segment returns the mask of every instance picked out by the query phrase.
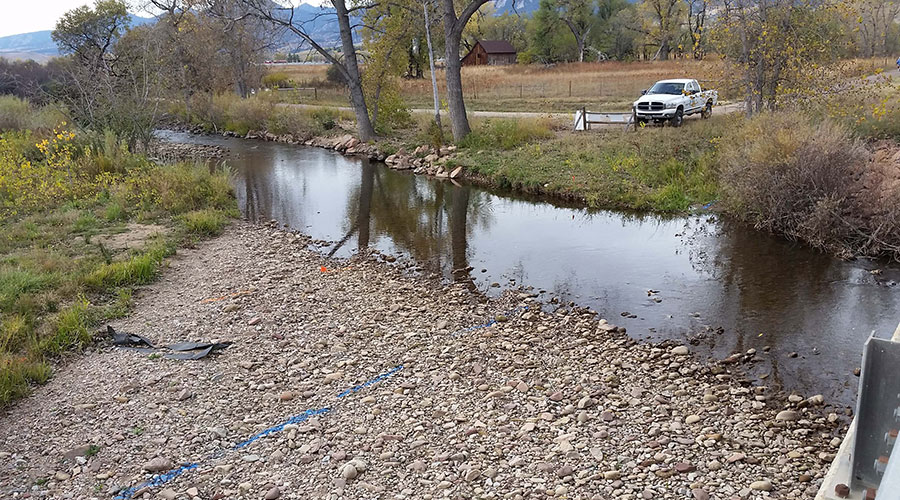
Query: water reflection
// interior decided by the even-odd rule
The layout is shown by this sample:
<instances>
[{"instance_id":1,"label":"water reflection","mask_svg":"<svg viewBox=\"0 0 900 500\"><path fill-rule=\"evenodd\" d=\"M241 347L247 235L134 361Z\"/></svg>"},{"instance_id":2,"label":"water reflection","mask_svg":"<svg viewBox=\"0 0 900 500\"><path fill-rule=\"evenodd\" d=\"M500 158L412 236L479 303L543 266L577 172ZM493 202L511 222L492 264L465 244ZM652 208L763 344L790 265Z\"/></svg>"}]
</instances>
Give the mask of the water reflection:
<instances>
[{"instance_id":1,"label":"water reflection","mask_svg":"<svg viewBox=\"0 0 900 500\"><path fill-rule=\"evenodd\" d=\"M846 405L852 402L856 381L851 372L859 363L862 342L873 329L889 334L900 319L900 287L890 285L900 277L898 269L888 269L878 278L869 273L872 263L846 263L747 228L705 216L669 218L567 207L393 171L375 163L345 158L326 150L260 142L174 135L173 139L225 145L233 152L228 161L236 172L236 194L244 214L252 220L276 220L317 238L333 242L324 251L342 257L370 248L413 257L421 266L485 292L496 292L491 283L531 285L561 299L590 306L638 338L691 340L702 354L722 358L754 347L762 360L747 367L754 375L766 375L765 382L808 394L817 392Z\"/></svg>"}]
</instances>

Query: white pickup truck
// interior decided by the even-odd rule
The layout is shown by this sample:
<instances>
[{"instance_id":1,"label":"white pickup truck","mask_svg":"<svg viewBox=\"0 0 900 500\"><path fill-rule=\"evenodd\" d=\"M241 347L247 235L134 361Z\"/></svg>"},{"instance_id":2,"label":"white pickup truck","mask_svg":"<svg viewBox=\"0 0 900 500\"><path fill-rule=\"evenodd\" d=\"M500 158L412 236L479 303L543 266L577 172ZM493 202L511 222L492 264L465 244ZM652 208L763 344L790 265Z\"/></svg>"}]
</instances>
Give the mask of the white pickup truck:
<instances>
[{"instance_id":1,"label":"white pickup truck","mask_svg":"<svg viewBox=\"0 0 900 500\"><path fill-rule=\"evenodd\" d=\"M702 90L696 79L673 79L657 81L650 89L642 92L642 96L633 104L634 118L639 125L651 121L658 123L668 121L674 126L680 126L683 122L685 116L700 113L703 118L709 118L712 113L713 106L717 105L718 93L714 90Z\"/></svg>"}]
</instances>

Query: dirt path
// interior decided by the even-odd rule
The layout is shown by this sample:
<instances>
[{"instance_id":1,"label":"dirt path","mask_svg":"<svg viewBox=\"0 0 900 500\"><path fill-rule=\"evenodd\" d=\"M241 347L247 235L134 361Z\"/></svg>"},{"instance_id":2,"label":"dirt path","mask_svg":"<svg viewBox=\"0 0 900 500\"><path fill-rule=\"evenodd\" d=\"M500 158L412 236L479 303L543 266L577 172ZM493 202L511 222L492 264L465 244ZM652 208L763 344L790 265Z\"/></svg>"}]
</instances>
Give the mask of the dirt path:
<instances>
[{"instance_id":1,"label":"dirt path","mask_svg":"<svg viewBox=\"0 0 900 500\"><path fill-rule=\"evenodd\" d=\"M500 111L468 111L467 113L470 117L479 118L531 118L535 119L544 118L563 121L563 120L574 121L574 116L575 110L569 113L549 112L536 112L514 111L498 112ZM312 110L328 108L352 113L353 109L349 107L337 107L303 104L282 104L280 105L295 107L299 109ZM716 113L729 114L743 110L743 103L724 103L714 109ZM433 115L434 111L433 109L414 108L409 111L416 114L426 114ZM442 115L447 114L443 110ZM617 127L622 125L613 125Z\"/></svg>"},{"instance_id":2,"label":"dirt path","mask_svg":"<svg viewBox=\"0 0 900 500\"><path fill-rule=\"evenodd\" d=\"M103 345L73 357L47 384L0 416L0 497L103 498L144 494L144 498L486 498L709 499L812 498L840 441L831 439L841 424L815 398L784 400L728 374L731 365L708 365L688 355L689 348L637 343L590 312L566 307L544 313L529 295L512 293L491 301L471 294L459 285L445 286L406 274L402 263L388 264L370 258L333 262L307 249L308 239L268 227L237 223L222 236L176 256L160 281L139 293L132 317L113 323L117 329L144 335L160 345L185 340L227 340L235 343L218 356L199 361L172 361ZM272 428L299 414L290 424Z\"/></svg>"}]
</instances>

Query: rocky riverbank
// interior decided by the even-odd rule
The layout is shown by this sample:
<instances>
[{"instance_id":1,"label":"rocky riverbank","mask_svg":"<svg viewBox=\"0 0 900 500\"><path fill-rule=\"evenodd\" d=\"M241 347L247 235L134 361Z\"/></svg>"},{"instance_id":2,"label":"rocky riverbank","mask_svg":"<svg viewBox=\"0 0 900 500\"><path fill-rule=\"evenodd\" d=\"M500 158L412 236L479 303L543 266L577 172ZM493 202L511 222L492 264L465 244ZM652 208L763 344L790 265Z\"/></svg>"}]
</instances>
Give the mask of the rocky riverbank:
<instances>
[{"instance_id":1,"label":"rocky riverbank","mask_svg":"<svg viewBox=\"0 0 900 500\"><path fill-rule=\"evenodd\" d=\"M363 143L350 134L333 136L299 137L292 134L275 134L265 131L249 131L246 135L240 136L231 132L224 132L221 136L324 148L333 150L344 155L364 157L370 160L383 162L390 168L397 170L408 170L419 175L430 175L438 178L455 179L464 177L463 167L457 166L453 161L458 147L450 145L438 148L422 145L409 152L402 148L387 153L384 144ZM161 158L181 160L209 159L219 160L227 156L227 150L221 147L160 141L154 147L154 155ZM172 128L204 135L204 130L198 128L188 129L176 126ZM482 178L472 177L478 184L491 185Z\"/></svg>"},{"instance_id":2,"label":"rocky riverbank","mask_svg":"<svg viewBox=\"0 0 900 500\"><path fill-rule=\"evenodd\" d=\"M0 416L0 497L94 498L123 493L152 498L540 498L655 499L812 498L838 447L845 423L823 409L821 398L776 394L729 373L730 365L700 361L684 346L638 343L591 311L567 307L549 310L524 289L491 299L417 275L405 264L374 254L343 261L326 258L308 248L308 238L269 227L236 222L224 235L174 257L162 280L138 293L131 316L112 325L118 330L144 335L158 345L197 340L235 342L221 354L198 361L175 361L101 344L65 364L50 382ZM142 489L141 484L182 465L189 465L176 477ZM273 427L301 414L282 429Z\"/></svg>"}]
</instances>

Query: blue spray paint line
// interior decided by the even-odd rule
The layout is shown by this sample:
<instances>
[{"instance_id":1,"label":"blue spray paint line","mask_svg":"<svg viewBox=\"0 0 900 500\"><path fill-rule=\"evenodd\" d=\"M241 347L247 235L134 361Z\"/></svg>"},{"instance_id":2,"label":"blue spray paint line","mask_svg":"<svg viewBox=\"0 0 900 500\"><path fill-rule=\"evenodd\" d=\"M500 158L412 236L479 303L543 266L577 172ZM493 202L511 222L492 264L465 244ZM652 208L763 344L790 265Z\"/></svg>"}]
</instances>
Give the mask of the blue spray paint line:
<instances>
[{"instance_id":1,"label":"blue spray paint line","mask_svg":"<svg viewBox=\"0 0 900 500\"><path fill-rule=\"evenodd\" d=\"M140 484L120 491L114 500L130 500L134 494L144 488L161 486L173 480L184 473L197 468L202 464L220 458L225 454L222 450L218 450L201 462L187 464L155 477L149 481ZM282 431L286 425L304 422L311 417L328 413L334 410L329 407L306 410L302 413L291 417L282 423L266 429L235 445L230 451L239 450L246 447L260 439L271 434ZM337 397L342 398L382 381L402 370L403 365L398 366L367 381L342 392Z\"/></svg>"},{"instance_id":2,"label":"blue spray paint line","mask_svg":"<svg viewBox=\"0 0 900 500\"><path fill-rule=\"evenodd\" d=\"M371 379L363 383L346 390L338 394L336 398L342 398L355 393L367 387L377 383L391 376L397 372L403 369L403 365L399 365L394 368Z\"/></svg>"},{"instance_id":3,"label":"blue spray paint line","mask_svg":"<svg viewBox=\"0 0 900 500\"><path fill-rule=\"evenodd\" d=\"M176 478L184 473L197 468L201 464L197 463L183 465L164 474L159 475L149 481L140 484L126 489L119 492L118 496L114 497L118 500L130 499L139 490L149 487L155 487L160 486Z\"/></svg>"},{"instance_id":4,"label":"blue spray paint line","mask_svg":"<svg viewBox=\"0 0 900 500\"><path fill-rule=\"evenodd\" d=\"M231 450L239 450L270 434L282 431L285 426L291 424L295 424L303 422L307 420L311 417L329 412L332 409L327 407L326 408L307 410L300 414L292 417L285 421L275 426L266 429L251 437L246 440L235 445Z\"/></svg>"},{"instance_id":5,"label":"blue spray paint line","mask_svg":"<svg viewBox=\"0 0 900 500\"><path fill-rule=\"evenodd\" d=\"M459 330L450 335L453 337L457 337L476 330L489 327L499 322L495 319L497 318L493 318L488 321L484 323L470 327ZM528 306L519 306L502 314L505 316L510 317L516 315L521 312L528 310Z\"/></svg>"}]
</instances>

